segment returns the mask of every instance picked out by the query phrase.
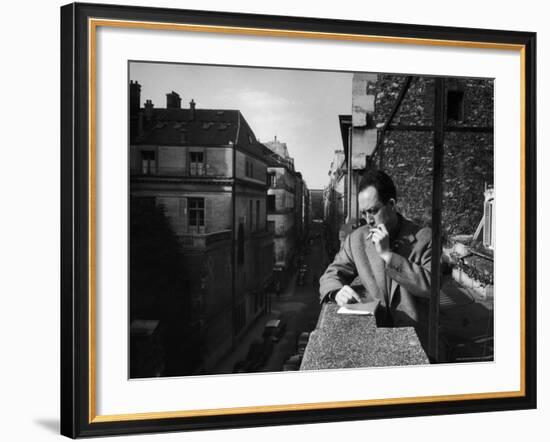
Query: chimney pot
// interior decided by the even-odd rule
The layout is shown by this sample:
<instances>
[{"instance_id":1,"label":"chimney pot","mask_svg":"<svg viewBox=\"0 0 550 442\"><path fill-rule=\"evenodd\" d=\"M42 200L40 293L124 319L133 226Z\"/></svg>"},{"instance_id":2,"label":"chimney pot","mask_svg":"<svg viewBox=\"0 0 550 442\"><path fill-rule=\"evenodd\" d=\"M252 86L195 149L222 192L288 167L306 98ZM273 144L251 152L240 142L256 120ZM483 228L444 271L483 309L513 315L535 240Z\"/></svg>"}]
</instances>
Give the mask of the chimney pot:
<instances>
[{"instance_id":1,"label":"chimney pot","mask_svg":"<svg viewBox=\"0 0 550 442\"><path fill-rule=\"evenodd\" d=\"M131 80L130 85L130 89L129 93L130 95L130 115L135 117L139 113L141 96L141 86L136 80L135 82Z\"/></svg>"},{"instance_id":2,"label":"chimney pot","mask_svg":"<svg viewBox=\"0 0 550 442\"><path fill-rule=\"evenodd\" d=\"M191 113L191 120L195 121L195 110L196 104L194 100L195 99L191 99L190 104L189 102Z\"/></svg>"},{"instance_id":3,"label":"chimney pot","mask_svg":"<svg viewBox=\"0 0 550 442\"><path fill-rule=\"evenodd\" d=\"M149 120L152 118L154 105L151 100L152 99L147 99L144 106L144 112L147 119Z\"/></svg>"},{"instance_id":4,"label":"chimney pot","mask_svg":"<svg viewBox=\"0 0 550 442\"><path fill-rule=\"evenodd\" d=\"M166 108L169 109L180 109L181 107L181 99L178 93L177 93L173 91L171 93L167 93L166 96L167 101Z\"/></svg>"}]
</instances>

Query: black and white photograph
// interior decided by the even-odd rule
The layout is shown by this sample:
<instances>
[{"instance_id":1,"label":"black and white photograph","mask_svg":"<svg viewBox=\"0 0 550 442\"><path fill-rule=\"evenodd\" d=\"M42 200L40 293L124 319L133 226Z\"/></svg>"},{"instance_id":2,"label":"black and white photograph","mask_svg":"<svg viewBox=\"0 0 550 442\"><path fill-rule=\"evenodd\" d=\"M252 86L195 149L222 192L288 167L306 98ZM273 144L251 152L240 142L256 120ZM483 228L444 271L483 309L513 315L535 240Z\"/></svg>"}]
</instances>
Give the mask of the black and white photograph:
<instances>
[{"instance_id":1,"label":"black and white photograph","mask_svg":"<svg viewBox=\"0 0 550 442\"><path fill-rule=\"evenodd\" d=\"M494 309L493 268L495 217L493 114L494 110L494 82L493 78L437 77L399 73L350 72L129 61L128 66L129 108L129 307L129 378L142 378L361 368L452 363L486 363L494 360L493 313Z\"/></svg>"}]
</instances>

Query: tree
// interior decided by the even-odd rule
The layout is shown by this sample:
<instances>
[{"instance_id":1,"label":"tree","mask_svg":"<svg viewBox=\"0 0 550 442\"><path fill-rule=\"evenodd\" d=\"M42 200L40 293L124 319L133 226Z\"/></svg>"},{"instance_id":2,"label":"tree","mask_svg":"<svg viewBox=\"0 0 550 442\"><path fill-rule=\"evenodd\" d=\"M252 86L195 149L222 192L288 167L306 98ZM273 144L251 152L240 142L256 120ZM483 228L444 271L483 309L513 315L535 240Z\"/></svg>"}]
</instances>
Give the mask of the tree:
<instances>
[{"instance_id":1,"label":"tree","mask_svg":"<svg viewBox=\"0 0 550 442\"><path fill-rule=\"evenodd\" d=\"M190 342L194 333L189 333L192 321L191 312L191 298L189 276L185 270L184 256L181 251L178 239L161 207L156 206L154 198L134 198L130 198L130 249L129 258L130 280L130 320L141 319L160 319L160 341L162 348L165 375L180 375L189 374L194 370L198 357L197 353L199 347L197 342Z\"/></svg>"}]
</instances>

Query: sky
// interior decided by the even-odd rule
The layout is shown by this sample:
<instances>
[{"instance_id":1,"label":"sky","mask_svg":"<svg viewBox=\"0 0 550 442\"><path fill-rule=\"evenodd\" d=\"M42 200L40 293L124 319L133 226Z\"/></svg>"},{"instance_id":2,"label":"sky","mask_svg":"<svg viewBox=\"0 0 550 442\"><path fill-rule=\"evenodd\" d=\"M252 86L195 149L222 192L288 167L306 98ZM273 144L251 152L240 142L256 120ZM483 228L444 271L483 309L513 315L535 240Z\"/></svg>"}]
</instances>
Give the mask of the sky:
<instances>
[{"instance_id":1,"label":"sky","mask_svg":"<svg viewBox=\"0 0 550 442\"><path fill-rule=\"evenodd\" d=\"M147 99L151 99L156 108L166 108L166 94L174 90L181 96L183 108L188 107L192 98L195 102L197 109L239 109L260 142L272 141L276 135L279 141L286 143L290 156L294 158L296 170L301 172L310 189L323 189L329 182L328 172L335 150L342 150L342 144L338 115L351 114L352 73L216 66L131 62L130 67L130 79L141 83L141 106Z\"/></svg>"}]
</instances>

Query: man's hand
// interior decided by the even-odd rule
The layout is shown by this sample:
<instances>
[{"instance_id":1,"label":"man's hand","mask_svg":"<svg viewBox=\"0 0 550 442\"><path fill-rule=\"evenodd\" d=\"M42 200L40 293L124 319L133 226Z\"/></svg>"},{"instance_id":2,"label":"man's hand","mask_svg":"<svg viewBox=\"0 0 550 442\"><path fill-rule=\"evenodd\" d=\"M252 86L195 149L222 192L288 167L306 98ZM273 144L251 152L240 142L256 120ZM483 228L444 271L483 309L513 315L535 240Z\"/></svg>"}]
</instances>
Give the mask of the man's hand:
<instances>
[{"instance_id":1,"label":"man's hand","mask_svg":"<svg viewBox=\"0 0 550 442\"><path fill-rule=\"evenodd\" d=\"M375 247L375 249L381 258L387 263L390 261L391 257L390 241L390 237L389 233L384 224L380 224L372 229L371 230L371 238Z\"/></svg>"},{"instance_id":2,"label":"man's hand","mask_svg":"<svg viewBox=\"0 0 550 442\"><path fill-rule=\"evenodd\" d=\"M335 297L336 302L339 306L343 306L343 305L357 302L361 302L359 295L349 286L345 284L338 292Z\"/></svg>"}]
</instances>

